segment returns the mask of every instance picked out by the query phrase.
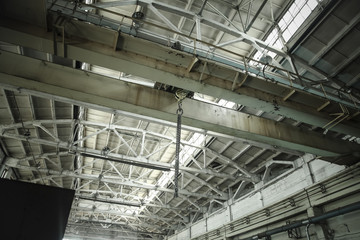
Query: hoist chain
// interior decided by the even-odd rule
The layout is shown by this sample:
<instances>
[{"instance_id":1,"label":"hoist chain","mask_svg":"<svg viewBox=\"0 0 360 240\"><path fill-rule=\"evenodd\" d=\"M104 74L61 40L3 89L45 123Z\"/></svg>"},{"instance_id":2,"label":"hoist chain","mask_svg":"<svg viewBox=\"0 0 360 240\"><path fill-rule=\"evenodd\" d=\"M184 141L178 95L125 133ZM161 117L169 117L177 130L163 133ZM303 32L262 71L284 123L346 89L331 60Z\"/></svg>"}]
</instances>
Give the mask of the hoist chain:
<instances>
[{"instance_id":1,"label":"hoist chain","mask_svg":"<svg viewBox=\"0 0 360 240\"><path fill-rule=\"evenodd\" d=\"M180 161L179 156L180 152L181 132L181 118L183 113L182 104L182 100L186 97L187 93L187 92L182 90L179 90L175 92L175 97L178 101L178 108L176 112L177 114L177 121L176 136L176 140L175 165L175 169L174 184L175 190L174 197L178 197L178 183L179 167L179 163Z\"/></svg>"}]
</instances>

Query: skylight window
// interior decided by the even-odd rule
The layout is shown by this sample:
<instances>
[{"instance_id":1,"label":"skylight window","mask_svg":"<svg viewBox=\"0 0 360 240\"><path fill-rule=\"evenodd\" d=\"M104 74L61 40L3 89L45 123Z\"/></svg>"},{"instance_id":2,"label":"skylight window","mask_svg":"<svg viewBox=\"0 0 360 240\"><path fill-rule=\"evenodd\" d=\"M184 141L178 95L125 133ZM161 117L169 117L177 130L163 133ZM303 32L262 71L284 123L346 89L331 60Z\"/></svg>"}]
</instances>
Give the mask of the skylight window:
<instances>
[{"instance_id":1,"label":"skylight window","mask_svg":"<svg viewBox=\"0 0 360 240\"><path fill-rule=\"evenodd\" d=\"M270 46L276 47L281 49L283 46L280 36L282 35L284 41L288 42L290 39L301 26L318 4L319 0L295 0L288 10L279 22L278 27L279 25L279 30L275 28L272 31L264 41ZM258 50L254 56L254 59L259 60L263 56L270 55L273 59L276 55L276 54L265 49L261 52ZM257 65L253 60L250 64L254 64Z\"/></svg>"},{"instance_id":2,"label":"skylight window","mask_svg":"<svg viewBox=\"0 0 360 240\"><path fill-rule=\"evenodd\" d=\"M318 1L316 0L310 0L306 1L302 0L295 0L295 1L284 16L279 22L279 26L282 32L283 37L286 42L287 42L300 27L303 23L308 17L316 6L318 5Z\"/></svg>"}]
</instances>

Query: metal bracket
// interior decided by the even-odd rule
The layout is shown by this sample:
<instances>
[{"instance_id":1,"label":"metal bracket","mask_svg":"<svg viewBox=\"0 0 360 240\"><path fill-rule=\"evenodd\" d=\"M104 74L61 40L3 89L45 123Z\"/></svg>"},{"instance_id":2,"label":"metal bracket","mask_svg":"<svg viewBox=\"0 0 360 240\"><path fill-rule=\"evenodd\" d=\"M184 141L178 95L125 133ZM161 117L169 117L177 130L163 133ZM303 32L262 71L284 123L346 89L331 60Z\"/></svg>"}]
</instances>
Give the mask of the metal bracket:
<instances>
[{"instance_id":1,"label":"metal bracket","mask_svg":"<svg viewBox=\"0 0 360 240\"><path fill-rule=\"evenodd\" d=\"M292 228L294 229L290 229L287 231L289 239L290 238L301 239L302 237L301 238L301 233L300 228ZM286 223L287 225L292 223L290 222L292 221L287 221Z\"/></svg>"},{"instance_id":2,"label":"metal bracket","mask_svg":"<svg viewBox=\"0 0 360 240\"><path fill-rule=\"evenodd\" d=\"M325 185L321 184L320 187L322 193L326 193L327 190Z\"/></svg>"},{"instance_id":3,"label":"metal bracket","mask_svg":"<svg viewBox=\"0 0 360 240\"><path fill-rule=\"evenodd\" d=\"M290 198L289 200L290 206L294 207L295 206L295 202L294 199Z\"/></svg>"},{"instance_id":4,"label":"metal bracket","mask_svg":"<svg viewBox=\"0 0 360 240\"><path fill-rule=\"evenodd\" d=\"M287 95L283 97L283 100L284 102L293 95L296 91L295 89L292 89Z\"/></svg>"},{"instance_id":5,"label":"metal bracket","mask_svg":"<svg viewBox=\"0 0 360 240\"><path fill-rule=\"evenodd\" d=\"M265 214L268 218L271 214L269 209L265 209Z\"/></svg>"},{"instance_id":6,"label":"metal bracket","mask_svg":"<svg viewBox=\"0 0 360 240\"><path fill-rule=\"evenodd\" d=\"M337 125L348 118L350 115L350 113L346 106L344 106L341 104L339 104L340 107L342 112L338 113L330 114L336 116L334 119L325 125L324 124L323 129L325 129L325 133L329 130Z\"/></svg>"}]
</instances>

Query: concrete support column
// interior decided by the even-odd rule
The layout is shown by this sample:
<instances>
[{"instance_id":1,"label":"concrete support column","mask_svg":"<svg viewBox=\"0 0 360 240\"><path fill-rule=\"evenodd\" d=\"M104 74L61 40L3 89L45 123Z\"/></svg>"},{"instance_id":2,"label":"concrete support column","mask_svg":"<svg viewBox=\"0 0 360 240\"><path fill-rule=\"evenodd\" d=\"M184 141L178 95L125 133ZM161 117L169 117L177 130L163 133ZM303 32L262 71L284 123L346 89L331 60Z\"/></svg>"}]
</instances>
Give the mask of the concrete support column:
<instances>
[{"instance_id":1,"label":"concrete support column","mask_svg":"<svg viewBox=\"0 0 360 240\"><path fill-rule=\"evenodd\" d=\"M314 184L315 182L313 175L312 169L311 168L309 164L309 161L313 160L315 157L314 155L310 154L305 154L303 157L299 158L297 163L295 165L302 166L304 173L306 177L306 182L307 180L308 185Z\"/></svg>"}]
</instances>

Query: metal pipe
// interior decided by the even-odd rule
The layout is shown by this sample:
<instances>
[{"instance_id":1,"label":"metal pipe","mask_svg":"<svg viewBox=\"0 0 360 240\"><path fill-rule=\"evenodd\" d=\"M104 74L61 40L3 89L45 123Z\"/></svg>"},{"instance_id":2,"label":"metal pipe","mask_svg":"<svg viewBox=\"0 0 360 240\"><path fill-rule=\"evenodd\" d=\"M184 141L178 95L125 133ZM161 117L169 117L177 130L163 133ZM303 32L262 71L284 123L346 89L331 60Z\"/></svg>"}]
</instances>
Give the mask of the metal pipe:
<instances>
[{"instance_id":1,"label":"metal pipe","mask_svg":"<svg viewBox=\"0 0 360 240\"><path fill-rule=\"evenodd\" d=\"M312 224L307 224L306 228L306 232L307 240L310 240L309 230L309 226Z\"/></svg>"},{"instance_id":2,"label":"metal pipe","mask_svg":"<svg viewBox=\"0 0 360 240\"><path fill-rule=\"evenodd\" d=\"M82 153L82 152L78 154L85 157L87 157L99 159L116 162L125 164L137 166L141 167L146 168L163 171L170 171L170 167L166 167L154 166L150 164L145 164L134 162L130 160L114 158L109 157L105 156L88 153ZM75 154L77 153L70 152L70 153Z\"/></svg>"},{"instance_id":3,"label":"metal pipe","mask_svg":"<svg viewBox=\"0 0 360 240\"><path fill-rule=\"evenodd\" d=\"M141 207L141 205L136 203L134 203L127 201L117 201L111 200L100 198L95 198L83 196L75 196L79 198L79 199L86 200L96 202L98 202L110 204L121 205L133 207Z\"/></svg>"},{"instance_id":4,"label":"metal pipe","mask_svg":"<svg viewBox=\"0 0 360 240\"><path fill-rule=\"evenodd\" d=\"M318 216L299 221L276 228L261 233L251 237L243 239L241 240L247 240L260 239L264 237L270 236L278 233L286 231L306 225L315 224L322 221L326 220L326 219L334 217L348 213L358 210L360 210L360 202L356 202L356 203L328 212L320 216Z\"/></svg>"},{"instance_id":5,"label":"metal pipe","mask_svg":"<svg viewBox=\"0 0 360 240\"><path fill-rule=\"evenodd\" d=\"M203 1L203 3L200 9L200 10L197 15L202 16L202 13L205 6L208 0L204 0L206 1ZM192 26L191 31L190 30L189 37L191 35L196 25L195 21Z\"/></svg>"}]
</instances>

